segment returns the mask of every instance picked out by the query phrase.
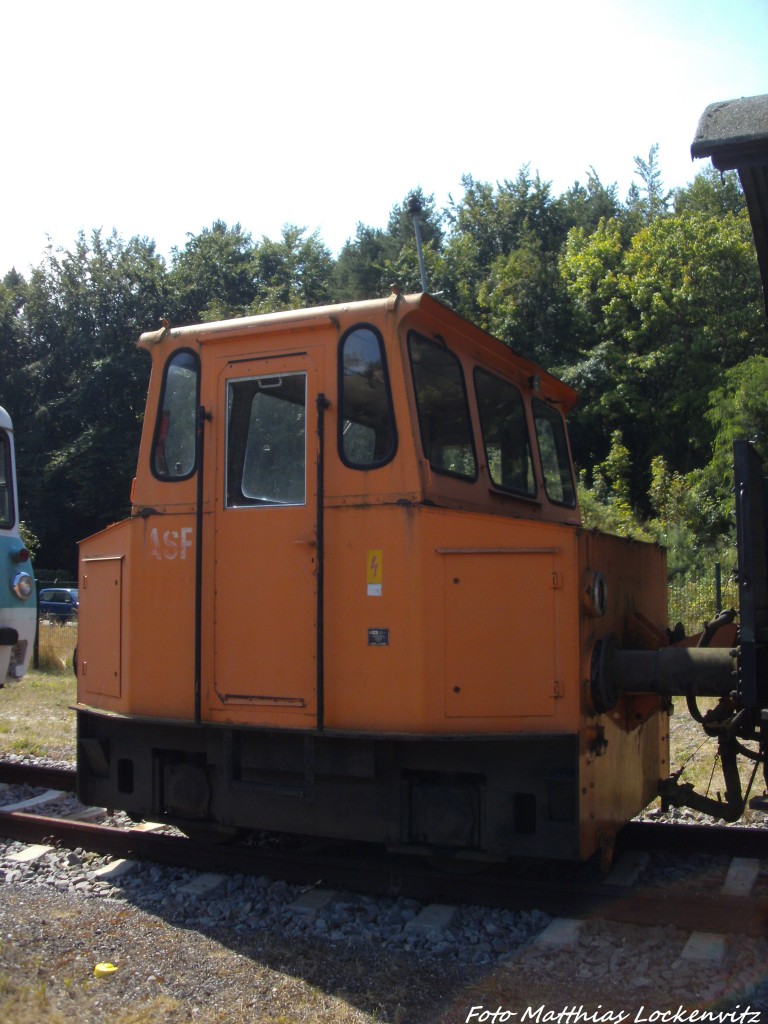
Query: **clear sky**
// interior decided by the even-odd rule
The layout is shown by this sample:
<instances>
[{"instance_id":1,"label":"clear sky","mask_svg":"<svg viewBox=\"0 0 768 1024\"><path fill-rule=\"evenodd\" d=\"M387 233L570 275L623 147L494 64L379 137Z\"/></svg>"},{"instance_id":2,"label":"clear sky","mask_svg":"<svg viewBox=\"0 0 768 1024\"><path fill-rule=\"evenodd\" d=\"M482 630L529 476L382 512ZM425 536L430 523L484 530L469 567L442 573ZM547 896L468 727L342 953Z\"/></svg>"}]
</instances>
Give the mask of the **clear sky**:
<instances>
[{"instance_id":1,"label":"clear sky","mask_svg":"<svg viewBox=\"0 0 768 1024\"><path fill-rule=\"evenodd\" d=\"M704 163L692 164L689 149L700 114L713 101L768 92L768 0L383 0L215 0L28 0L0 0L3 149L0 194L0 277L13 265L23 273L39 262L48 243L69 248L82 228L151 237L163 255L217 219L240 224L255 236L277 238L286 222L314 229L334 252L355 232L357 222L385 227L390 209L418 184L443 207L450 194L460 197L462 173L490 182L513 178L525 163L560 192L594 167L604 184L617 183L623 199L633 179L635 154L646 158L655 142L666 187L686 184Z\"/></svg>"}]
</instances>

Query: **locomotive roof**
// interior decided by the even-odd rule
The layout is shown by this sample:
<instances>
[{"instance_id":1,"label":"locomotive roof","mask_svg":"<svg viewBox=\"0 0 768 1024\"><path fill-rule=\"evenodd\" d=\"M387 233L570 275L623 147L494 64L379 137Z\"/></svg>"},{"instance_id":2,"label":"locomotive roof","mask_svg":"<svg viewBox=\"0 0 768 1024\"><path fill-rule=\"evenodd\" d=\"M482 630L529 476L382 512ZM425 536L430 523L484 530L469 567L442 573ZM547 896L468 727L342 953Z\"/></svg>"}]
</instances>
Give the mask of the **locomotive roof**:
<instances>
[{"instance_id":1,"label":"locomotive roof","mask_svg":"<svg viewBox=\"0 0 768 1024\"><path fill-rule=\"evenodd\" d=\"M11 430L12 428L12 423L11 419L9 415L4 408L0 407L0 429Z\"/></svg>"},{"instance_id":2,"label":"locomotive roof","mask_svg":"<svg viewBox=\"0 0 768 1024\"><path fill-rule=\"evenodd\" d=\"M574 390L481 328L466 319L427 293L417 293L401 296L394 290L390 297L264 314L173 328L167 325L159 330L143 333L138 340L139 347L150 349L155 344L169 337L175 341L195 341L201 344L239 337L256 331L260 333L302 325L309 326L313 322L336 322L343 313L345 321L351 316L357 319L375 318L388 309L396 314L398 324L417 310L430 320L436 332L443 330L465 338L481 349L513 358L517 368L522 372L546 382L548 391L554 394L566 411L575 404L577 397Z\"/></svg>"},{"instance_id":3,"label":"locomotive roof","mask_svg":"<svg viewBox=\"0 0 768 1024\"><path fill-rule=\"evenodd\" d=\"M768 310L768 94L710 104L701 116L691 148L692 158L710 157L714 166L719 170L737 169L742 183L752 226L762 280L767 314Z\"/></svg>"}]
</instances>

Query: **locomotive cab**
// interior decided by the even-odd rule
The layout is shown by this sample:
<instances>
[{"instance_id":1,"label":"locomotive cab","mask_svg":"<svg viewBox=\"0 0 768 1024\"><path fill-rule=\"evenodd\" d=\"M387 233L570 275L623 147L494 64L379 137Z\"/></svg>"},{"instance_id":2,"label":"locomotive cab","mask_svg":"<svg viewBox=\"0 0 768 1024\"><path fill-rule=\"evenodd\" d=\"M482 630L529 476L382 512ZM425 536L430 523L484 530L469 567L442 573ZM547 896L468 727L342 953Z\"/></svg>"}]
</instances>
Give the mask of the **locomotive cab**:
<instances>
[{"instance_id":1,"label":"locomotive cab","mask_svg":"<svg viewBox=\"0 0 768 1024\"><path fill-rule=\"evenodd\" d=\"M602 642L651 651L666 644L666 558L659 547L582 530L565 419L576 398L571 389L426 294L393 295L383 299L148 332L138 341L153 363L130 517L81 543L78 690L78 768L80 798L188 829L268 829L377 842L403 850L492 859L520 856L584 858L609 845L616 830L654 798L668 772L667 699L662 695L622 693L606 704L594 699L595 659Z\"/></svg>"}]
</instances>

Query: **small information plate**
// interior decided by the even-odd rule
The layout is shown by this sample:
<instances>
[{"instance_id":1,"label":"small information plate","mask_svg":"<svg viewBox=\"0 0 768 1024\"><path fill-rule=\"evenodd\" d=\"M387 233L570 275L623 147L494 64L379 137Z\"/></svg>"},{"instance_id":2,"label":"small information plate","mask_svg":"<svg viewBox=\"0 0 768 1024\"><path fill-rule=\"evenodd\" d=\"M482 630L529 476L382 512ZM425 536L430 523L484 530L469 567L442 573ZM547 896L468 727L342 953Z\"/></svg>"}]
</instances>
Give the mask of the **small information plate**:
<instances>
[{"instance_id":1,"label":"small information plate","mask_svg":"<svg viewBox=\"0 0 768 1024\"><path fill-rule=\"evenodd\" d=\"M389 644L390 632L388 628L368 628L368 646L388 646Z\"/></svg>"}]
</instances>

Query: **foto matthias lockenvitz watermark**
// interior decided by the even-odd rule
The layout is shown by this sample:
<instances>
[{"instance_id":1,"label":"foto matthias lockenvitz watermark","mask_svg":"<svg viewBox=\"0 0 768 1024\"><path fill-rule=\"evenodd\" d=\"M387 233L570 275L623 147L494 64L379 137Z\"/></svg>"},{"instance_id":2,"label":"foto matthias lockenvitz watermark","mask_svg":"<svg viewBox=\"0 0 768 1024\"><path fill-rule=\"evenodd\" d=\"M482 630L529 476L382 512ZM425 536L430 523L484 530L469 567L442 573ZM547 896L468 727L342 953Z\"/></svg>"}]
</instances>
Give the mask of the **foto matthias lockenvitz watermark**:
<instances>
[{"instance_id":1,"label":"foto matthias lockenvitz watermark","mask_svg":"<svg viewBox=\"0 0 768 1024\"><path fill-rule=\"evenodd\" d=\"M529 1021L538 1024L623 1024L628 1021L632 1024L761 1024L761 1011L752 1009L749 1005L743 1009L739 1003L733 1010L712 1010L690 1009L680 1006L674 1010L647 1010L643 1005L636 1011L604 1009L601 1003L596 1010L587 1010L582 1006L566 1006L559 1009L549 1009L544 1003L537 1007L529 1006L523 1010L513 1011L500 1006L496 1009L489 1009L482 1005L472 1006L465 1019L465 1024L524 1024Z\"/></svg>"}]
</instances>

